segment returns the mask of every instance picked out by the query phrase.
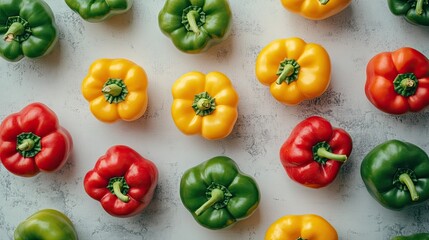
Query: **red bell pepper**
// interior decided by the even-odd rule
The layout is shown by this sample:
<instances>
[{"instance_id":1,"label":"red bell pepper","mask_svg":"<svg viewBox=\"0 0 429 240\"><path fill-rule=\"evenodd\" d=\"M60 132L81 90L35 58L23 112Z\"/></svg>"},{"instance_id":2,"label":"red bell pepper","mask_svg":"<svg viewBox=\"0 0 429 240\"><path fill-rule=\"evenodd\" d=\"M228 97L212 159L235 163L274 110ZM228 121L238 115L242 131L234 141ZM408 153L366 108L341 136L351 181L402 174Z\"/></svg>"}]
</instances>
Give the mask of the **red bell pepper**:
<instances>
[{"instance_id":1,"label":"red bell pepper","mask_svg":"<svg viewBox=\"0 0 429 240\"><path fill-rule=\"evenodd\" d=\"M373 105L382 111L392 114L402 114L409 111L414 112L420 111L429 104L429 59L417 50L408 47L404 47L392 52L383 52L376 55L368 62L366 71L367 77L365 88L366 96Z\"/></svg>"},{"instance_id":2,"label":"red bell pepper","mask_svg":"<svg viewBox=\"0 0 429 240\"><path fill-rule=\"evenodd\" d=\"M0 159L7 170L16 175L24 177L31 177L37 175L40 171L45 172L52 172L61 168L65 163L71 151L73 143L71 136L67 130L59 125L58 119L55 113L45 105L41 103L33 103L28 105L19 112L11 114L4 119L0 126Z\"/></svg>"},{"instance_id":3,"label":"red bell pepper","mask_svg":"<svg viewBox=\"0 0 429 240\"><path fill-rule=\"evenodd\" d=\"M121 145L117 145L108 149L105 155L101 156L97 161L94 168L87 173L84 178L84 186L85 190L90 197L99 201L106 212L113 216L120 217L129 217L137 214L143 211L151 201L158 181L158 170L154 163L144 158L134 150L129 147Z\"/></svg>"},{"instance_id":4,"label":"red bell pepper","mask_svg":"<svg viewBox=\"0 0 429 240\"><path fill-rule=\"evenodd\" d=\"M342 165L347 159L351 153L352 149L352 140L350 136L345 130L338 128L333 128L331 124L324 118L317 116L312 116L302 121L294 128L289 137L282 146L280 150L280 156L281 162L290 178L295 181L305 186L312 188L317 188L324 187L331 183L336 177Z\"/></svg>"}]
</instances>

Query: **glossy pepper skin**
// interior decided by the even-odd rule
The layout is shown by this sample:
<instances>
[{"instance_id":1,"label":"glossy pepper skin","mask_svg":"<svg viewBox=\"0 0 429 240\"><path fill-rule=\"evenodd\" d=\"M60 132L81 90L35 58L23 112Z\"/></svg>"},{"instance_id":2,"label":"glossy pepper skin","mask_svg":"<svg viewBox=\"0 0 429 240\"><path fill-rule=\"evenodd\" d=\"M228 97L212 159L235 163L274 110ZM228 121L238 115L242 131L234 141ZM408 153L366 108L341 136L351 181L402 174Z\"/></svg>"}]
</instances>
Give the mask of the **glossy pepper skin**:
<instances>
[{"instance_id":1,"label":"glossy pepper skin","mask_svg":"<svg viewBox=\"0 0 429 240\"><path fill-rule=\"evenodd\" d=\"M212 72L205 74L198 72L190 72L183 75L175 81L172 87L172 91L173 101L171 109L172 117L176 125L181 132L187 135L199 134L208 140L221 139L227 137L232 131L238 117L238 105L239 97L227 76L219 72Z\"/></svg>"},{"instance_id":2,"label":"glossy pepper skin","mask_svg":"<svg viewBox=\"0 0 429 240\"><path fill-rule=\"evenodd\" d=\"M2 38L0 41L0 56L9 61L14 62L18 61L25 57L32 58L36 58L44 56L51 52L58 39L58 32L53 13L51 9L45 1L41 0L10 0L6 1L0 1L0 35Z\"/></svg>"},{"instance_id":3,"label":"glossy pepper skin","mask_svg":"<svg viewBox=\"0 0 429 240\"><path fill-rule=\"evenodd\" d=\"M307 43L300 38L290 38L274 40L261 50L256 60L255 70L257 79L263 84L270 87L270 91L274 98L280 102L287 105L296 105L305 100L312 99L320 96L325 92L329 85L331 77L331 65L330 58L327 52L321 45L313 43Z\"/></svg>"},{"instance_id":4,"label":"glossy pepper skin","mask_svg":"<svg viewBox=\"0 0 429 240\"><path fill-rule=\"evenodd\" d=\"M406 207L420 203L429 199L429 159L427 154L420 148L414 144L397 140L389 140L377 146L368 153L362 161L360 170L362 179L370 195L383 206L389 209L396 210L400 210Z\"/></svg>"},{"instance_id":5,"label":"glossy pepper skin","mask_svg":"<svg viewBox=\"0 0 429 240\"><path fill-rule=\"evenodd\" d=\"M429 26L429 2L426 0L387 0L390 11L395 15L402 16L409 22L413 24L418 25Z\"/></svg>"},{"instance_id":6,"label":"glossy pepper skin","mask_svg":"<svg viewBox=\"0 0 429 240\"><path fill-rule=\"evenodd\" d=\"M393 114L403 114L409 112L417 112L429 105L429 59L417 50L408 47L404 47L392 52L383 52L376 55L368 62L366 73L367 77L365 87L365 93L369 101L378 109L386 113Z\"/></svg>"},{"instance_id":7,"label":"glossy pepper skin","mask_svg":"<svg viewBox=\"0 0 429 240\"><path fill-rule=\"evenodd\" d=\"M158 16L158 21L160 29L163 33L171 39L176 48L186 53L199 53L207 50L213 45L222 41L228 37L232 23L232 14L228 0L166 0L165 4L160 12Z\"/></svg>"},{"instance_id":8,"label":"glossy pepper skin","mask_svg":"<svg viewBox=\"0 0 429 240\"><path fill-rule=\"evenodd\" d=\"M65 215L57 210L51 209L44 209L35 213L19 224L15 230L14 235L14 240L77 240L78 236L73 224L69 218Z\"/></svg>"},{"instance_id":9,"label":"glossy pepper skin","mask_svg":"<svg viewBox=\"0 0 429 240\"><path fill-rule=\"evenodd\" d=\"M105 20L113 16L127 12L131 8L133 4L133 0L94 0L90 1L86 0L65 0L66 4L74 11L80 15L83 19L89 22L100 22Z\"/></svg>"},{"instance_id":10,"label":"glossy pepper skin","mask_svg":"<svg viewBox=\"0 0 429 240\"><path fill-rule=\"evenodd\" d=\"M111 215L117 217L129 217L140 213L148 206L151 201L158 182L158 171L156 165L151 161L146 159L134 150L127 146L121 145L115 145L108 149L105 155L101 156L97 161L94 168L87 173L84 178L84 188L88 195L94 199L100 202L104 210Z\"/></svg>"},{"instance_id":11,"label":"glossy pepper skin","mask_svg":"<svg viewBox=\"0 0 429 240\"><path fill-rule=\"evenodd\" d=\"M221 229L232 225L238 221L242 220L250 216L257 209L260 199L259 189L257 184L253 178L242 173L236 164L231 158L223 156L217 156L187 170L182 177L180 183L180 198L185 207L189 210L196 221L201 225L209 229Z\"/></svg>"},{"instance_id":12,"label":"glossy pepper skin","mask_svg":"<svg viewBox=\"0 0 429 240\"><path fill-rule=\"evenodd\" d=\"M28 105L19 112L11 114L4 119L0 126L0 159L4 167L13 174L24 177L31 177L37 175L40 171L45 172L52 172L60 169L66 162L71 152L73 144L72 138L68 131L60 125L56 115L47 105L36 102Z\"/></svg>"},{"instance_id":13,"label":"glossy pepper skin","mask_svg":"<svg viewBox=\"0 0 429 240\"><path fill-rule=\"evenodd\" d=\"M115 122L119 120L132 121L139 119L145 112L147 108L148 102L147 88L148 84L147 75L143 68L131 61L126 59L98 59L92 63L87 74L82 83L81 89L84 97L89 103L90 109L94 116L99 120L108 123Z\"/></svg>"},{"instance_id":14,"label":"glossy pepper skin","mask_svg":"<svg viewBox=\"0 0 429 240\"><path fill-rule=\"evenodd\" d=\"M337 14L342 11L351 4L352 0L281 0L281 2L286 9L292 12L300 15L308 19L315 20L322 20L330 17Z\"/></svg>"},{"instance_id":15,"label":"glossy pepper skin","mask_svg":"<svg viewBox=\"0 0 429 240\"><path fill-rule=\"evenodd\" d=\"M335 229L327 220L320 216L313 214L307 214L305 215L287 215L280 218L270 225L267 231L264 239L267 240L338 240L338 235Z\"/></svg>"},{"instance_id":16,"label":"glossy pepper skin","mask_svg":"<svg viewBox=\"0 0 429 240\"><path fill-rule=\"evenodd\" d=\"M350 155L352 150L352 140L350 136L345 130L338 128L333 128L331 124L324 118L317 116L312 116L299 123L292 131L290 135L280 149L280 156L281 162L289 177L293 180L307 187L314 188L320 188L329 185L336 177L342 165Z\"/></svg>"},{"instance_id":17,"label":"glossy pepper skin","mask_svg":"<svg viewBox=\"0 0 429 240\"><path fill-rule=\"evenodd\" d=\"M419 233L415 234L406 236L397 236L392 238L391 240L429 240L429 233Z\"/></svg>"}]
</instances>

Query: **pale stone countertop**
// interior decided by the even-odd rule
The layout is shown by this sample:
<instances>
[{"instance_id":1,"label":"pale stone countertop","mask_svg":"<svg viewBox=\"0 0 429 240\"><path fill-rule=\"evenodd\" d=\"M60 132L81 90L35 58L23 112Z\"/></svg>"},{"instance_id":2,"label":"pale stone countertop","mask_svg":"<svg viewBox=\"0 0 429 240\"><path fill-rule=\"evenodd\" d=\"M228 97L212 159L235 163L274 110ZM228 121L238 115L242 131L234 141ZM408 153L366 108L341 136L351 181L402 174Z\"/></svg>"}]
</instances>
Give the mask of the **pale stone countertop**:
<instances>
[{"instance_id":1,"label":"pale stone countertop","mask_svg":"<svg viewBox=\"0 0 429 240\"><path fill-rule=\"evenodd\" d=\"M181 53L159 29L157 17L164 1L156 0L136 1L129 12L101 23L87 23L68 8L64 1L46 0L53 10L59 29L59 43L50 55L36 60L23 59L15 64L0 60L0 68L2 75L0 119L34 101L43 102L56 112L62 125L70 131L74 141L74 149L68 162L59 172L39 175L33 178L23 178L12 175L4 167L0 166L0 239L12 239L15 227L32 213L44 208L55 208L67 214L74 223L81 240L201 239L209 240L228 239L262 240L269 225L283 215L313 213L323 216L336 228L341 239L353 240L372 239L387 239L395 235L429 231L429 216L427 203L400 211L392 211L384 208L370 197L360 177L360 163L368 151L380 143L390 139L410 141L429 151L428 109L419 113L396 116L383 113L371 105L364 94L365 68L370 58L381 51L392 51L405 46L414 47L429 57L429 29L409 24L405 20L390 13L386 1L354 0L350 7L339 14L323 21L307 20L284 9L279 0L230 0L233 13L233 26L229 38L204 53L193 55ZM249 218L228 229L212 231L199 226L181 203L179 196L179 180L185 170L217 155L225 155L235 159L242 171L255 177L261 192L261 200L258 210ZM292 107L283 105L273 99L268 89L257 81L255 74L255 60L260 50L272 40L294 36L323 45L331 56L332 78L328 91L319 98ZM142 214L131 218L116 218L107 214L97 201L90 198L83 189L83 178L86 172L93 168L95 161L110 147L117 144L128 145L147 158L155 162L159 170L159 182L153 201ZM203 72L218 71L225 73L231 80L240 97L238 120L231 135L223 140L209 141L197 136L184 136L174 125L170 112L172 100L171 87L174 81L183 74L194 70ZM298 185L287 176L279 160L279 148L297 123L312 115L322 116L351 134L354 146L352 154L334 182L326 188L314 190ZM149 80L149 107L143 118L133 122L102 123L93 117L80 90L81 83L91 63L98 58L127 58L137 63L146 70Z\"/></svg>"}]
</instances>

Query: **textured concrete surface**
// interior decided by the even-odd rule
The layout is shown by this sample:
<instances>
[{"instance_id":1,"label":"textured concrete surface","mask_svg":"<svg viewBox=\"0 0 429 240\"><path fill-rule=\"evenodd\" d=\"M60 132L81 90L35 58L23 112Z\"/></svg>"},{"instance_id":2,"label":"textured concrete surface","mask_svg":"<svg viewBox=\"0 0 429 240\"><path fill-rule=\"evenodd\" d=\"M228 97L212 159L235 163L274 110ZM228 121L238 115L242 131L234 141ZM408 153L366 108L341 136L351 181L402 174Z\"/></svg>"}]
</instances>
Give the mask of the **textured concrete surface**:
<instances>
[{"instance_id":1,"label":"textured concrete surface","mask_svg":"<svg viewBox=\"0 0 429 240\"><path fill-rule=\"evenodd\" d=\"M0 167L0 239L12 239L15 227L30 214L42 208L55 208L67 214L74 223L81 239L139 240L144 239L262 239L269 225L282 215L314 213L323 216L336 228L341 239L353 240L370 239L388 239L393 235L429 231L429 216L427 203L398 212L385 209L369 196L359 174L360 162L368 151L381 142L394 138L412 142L429 151L428 109L419 113L396 116L384 114L373 107L364 95L365 69L367 61L378 52L395 50L404 46L411 46L429 56L429 29L412 25L389 13L386 1L354 0L351 6L340 14L323 21L310 21L286 11L277 0L230 0L234 16L232 32L228 39L203 54L190 55L179 52L159 30L157 16L164 2L158 0L136 1L130 12L101 23L84 22L61 1L47 0L55 14L60 33L59 43L50 55L36 60L25 59L17 63L0 62L2 77L0 119L34 101L44 102L57 113L61 124L69 130L74 140L74 150L65 167L56 173L39 175L33 178L23 178L12 175L4 167ZM185 170L216 155L226 155L236 160L241 170L255 177L261 189L261 202L254 216L228 229L212 231L200 227L183 206L179 198L179 180ZM322 44L330 54L332 63L332 80L328 91L321 97L293 107L285 106L275 101L267 89L257 81L254 72L254 64L259 51L273 39L298 36L307 41ZM239 118L233 131L227 139L209 142L197 136L185 136L176 129L170 114L172 84L180 75L193 70L204 72L220 71L229 76L240 96ZM126 144L157 164L160 173L159 184L153 201L141 215L124 219L111 217L83 189L83 176L111 145ZM331 121L333 125L346 129L353 137L354 147L350 159L343 167L337 179L328 187L316 190L303 187L289 180L279 161L278 152L281 145L298 122L311 115L320 115ZM134 122L122 122L107 124L98 121L90 114L87 103L81 95L80 84L90 64L101 57L114 58L127 58L141 65L147 72L149 79L149 107L144 117Z\"/></svg>"}]
</instances>

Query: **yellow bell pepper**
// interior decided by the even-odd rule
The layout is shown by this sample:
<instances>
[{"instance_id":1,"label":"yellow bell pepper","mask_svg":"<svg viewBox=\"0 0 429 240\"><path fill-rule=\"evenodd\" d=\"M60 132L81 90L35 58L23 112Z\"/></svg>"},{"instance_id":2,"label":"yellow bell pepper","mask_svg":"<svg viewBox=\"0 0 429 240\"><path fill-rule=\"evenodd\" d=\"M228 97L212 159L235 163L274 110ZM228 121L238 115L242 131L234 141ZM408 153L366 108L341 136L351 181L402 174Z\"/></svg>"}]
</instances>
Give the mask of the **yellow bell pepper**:
<instances>
[{"instance_id":1,"label":"yellow bell pepper","mask_svg":"<svg viewBox=\"0 0 429 240\"><path fill-rule=\"evenodd\" d=\"M126 59L98 59L90 66L88 75L84 79L81 86L81 90L84 97L89 103L90 109L93 114L98 120L109 123L114 122L120 119L127 121L133 121L141 117L146 111L148 102L147 87L148 83L146 74L143 68L133 62Z\"/></svg>"},{"instance_id":2,"label":"yellow bell pepper","mask_svg":"<svg viewBox=\"0 0 429 240\"><path fill-rule=\"evenodd\" d=\"M265 240L338 240L338 235L336 231L330 223L326 220L320 216L312 214L305 215L287 215L280 218L273 223L268 229L265 236Z\"/></svg>"},{"instance_id":3,"label":"yellow bell pepper","mask_svg":"<svg viewBox=\"0 0 429 240\"><path fill-rule=\"evenodd\" d=\"M212 72L205 74L198 72L190 72L183 75L174 82L172 89L173 101L171 111L174 122L180 131L187 135L199 134L209 140L225 138L230 134L238 117L238 109L237 111L239 97L227 76L219 72Z\"/></svg>"},{"instance_id":4,"label":"yellow bell pepper","mask_svg":"<svg viewBox=\"0 0 429 240\"><path fill-rule=\"evenodd\" d=\"M270 87L270 91L274 98L286 105L294 105L298 104L304 100L312 99L318 97L324 93L329 85L331 77L331 65L330 58L327 52L321 45L313 43L307 43L303 40L299 38L287 38L273 41L263 48L256 59L256 74L257 78L261 83Z\"/></svg>"},{"instance_id":5,"label":"yellow bell pepper","mask_svg":"<svg viewBox=\"0 0 429 240\"><path fill-rule=\"evenodd\" d=\"M285 8L294 13L300 14L302 16L308 19L315 20L322 20L332 16L342 11L351 4L352 0L281 0L281 2Z\"/></svg>"}]
</instances>

